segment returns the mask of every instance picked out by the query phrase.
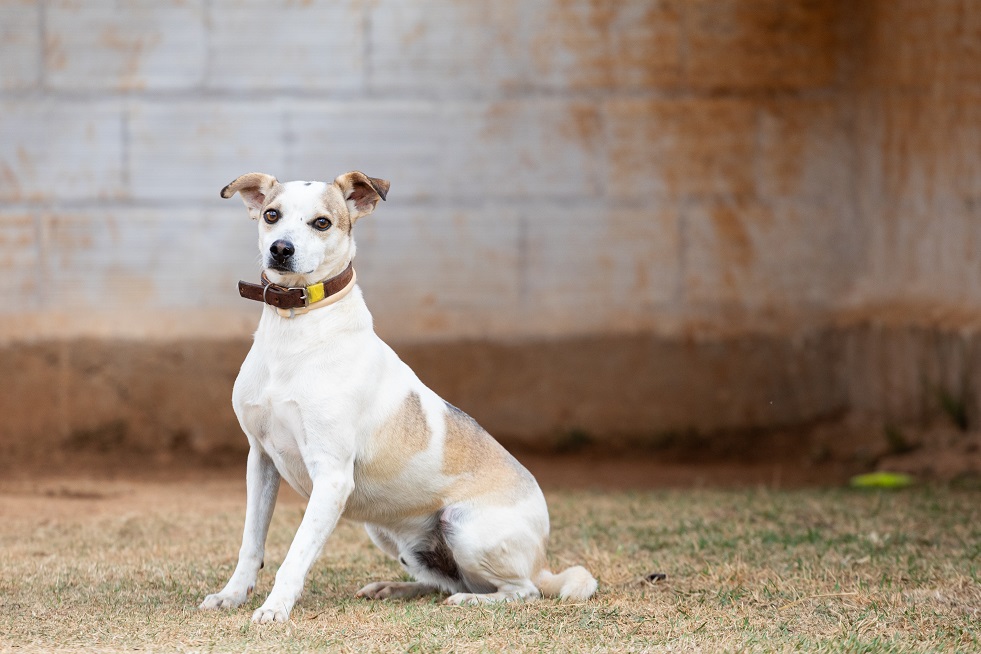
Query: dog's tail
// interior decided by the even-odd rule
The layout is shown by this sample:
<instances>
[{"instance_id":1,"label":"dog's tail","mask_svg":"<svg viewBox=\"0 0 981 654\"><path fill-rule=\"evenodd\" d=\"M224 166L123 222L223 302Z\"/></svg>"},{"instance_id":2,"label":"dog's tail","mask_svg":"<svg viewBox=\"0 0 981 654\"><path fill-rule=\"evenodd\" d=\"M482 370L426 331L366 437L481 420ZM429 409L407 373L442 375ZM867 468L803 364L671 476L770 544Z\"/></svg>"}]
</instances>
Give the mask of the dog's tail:
<instances>
[{"instance_id":1,"label":"dog's tail","mask_svg":"<svg viewBox=\"0 0 981 654\"><path fill-rule=\"evenodd\" d=\"M594 594L597 588L597 581L583 566L573 566L558 574L554 574L547 570L541 570L536 584L545 597L556 597L566 600L580 601L585 600Z\"/></svg>"}]
</instances>

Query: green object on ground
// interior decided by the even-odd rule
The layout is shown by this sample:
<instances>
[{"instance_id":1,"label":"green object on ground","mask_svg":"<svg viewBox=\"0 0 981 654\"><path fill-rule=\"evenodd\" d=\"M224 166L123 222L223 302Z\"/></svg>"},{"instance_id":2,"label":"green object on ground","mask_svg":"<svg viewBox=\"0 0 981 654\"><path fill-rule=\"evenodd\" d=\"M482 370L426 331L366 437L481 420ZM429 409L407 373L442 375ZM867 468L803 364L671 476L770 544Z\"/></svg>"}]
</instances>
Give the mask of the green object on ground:
<instances>
[{"instance_id":1,"label":"green object on ground","mask_svg":"<svg viewBox=\"0 0 981 654\"><path fill-rule=\"evenodd\" d=\"M851 478L850 485L855 488L889 488L891 489L908 487L914 483L914 479L909 475L901 473L885 472L874 472L855 476Z\"/></svg>"}]
</instances>

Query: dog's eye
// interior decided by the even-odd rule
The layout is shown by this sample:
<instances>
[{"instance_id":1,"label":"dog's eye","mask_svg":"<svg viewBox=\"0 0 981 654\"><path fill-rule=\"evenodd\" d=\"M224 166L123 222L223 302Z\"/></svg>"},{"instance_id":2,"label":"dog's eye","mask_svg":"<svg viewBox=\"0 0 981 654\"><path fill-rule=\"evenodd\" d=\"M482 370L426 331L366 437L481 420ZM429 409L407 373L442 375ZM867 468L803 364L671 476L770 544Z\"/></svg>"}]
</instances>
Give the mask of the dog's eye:
<instances>
[{"instance_id":1,"label":"dog's eye","mask_svg":"<svg viewBox=\"0 0 981 654\"><path fill-rule=\"evenodd\" d=\"M312 225L317 229L321 231L325 231L330 228L332 224L328 218L324 217L319 217L313 221Z\"/></svg>"},{"instance_id":2,"label":"dog's eye","mask_svg":"<svg viewBox=\"0 0 981 654\"><path fill-rule=\"evenodd\" d=\"M278 221L280 217L280 213L274 209L269 209L264 212L263 216L266 223L272 224Z\"/></svg>"}]
</instances>

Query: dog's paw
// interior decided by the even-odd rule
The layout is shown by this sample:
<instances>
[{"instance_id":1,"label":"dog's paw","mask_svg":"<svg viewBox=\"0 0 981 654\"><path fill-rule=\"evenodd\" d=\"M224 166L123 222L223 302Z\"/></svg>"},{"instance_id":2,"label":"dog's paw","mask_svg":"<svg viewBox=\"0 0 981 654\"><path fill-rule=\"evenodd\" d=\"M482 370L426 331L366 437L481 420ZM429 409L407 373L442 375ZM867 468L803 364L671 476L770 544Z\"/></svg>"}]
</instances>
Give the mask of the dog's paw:
<instances>
[{"instance_id":1,"label":"dog's paw","mask_svg":"<svg viewBox=\"0 0 981 654\"><path fill-rule=\"evenodd\" d=\"M384 581L368 584L356 593L356 597L378 600L393 598L408 599L439 592L437 587L419 582L405 582Z\"/></svg>"},{"instance_id":2,"label":"dog's paw","mask_svg":"<svg viewBox=\"0 0 981 654\"><path fill-rule=\"evenodd\" d=\"M444 605L461 606L475 606L484 603L480 595L469 593L457 593L452 595L444 601Z\"/></svg>"},{"instance_id":3,"label":"dog's paw","mask_svg":"<svg viewBox=\"0 0 981 654\"><path fill-rule=\"evenodd\" d=\"M378 599L386 599L392 597L393 593L392 582L374 582L362 587L355 595L356 598Z\"/></svg>"},{"instance_id":4,"label":"dog's paw","mask_svg":"<svg viewBox=\"0 0 981 654\"><path fill-rule=\"evenodd\" d=\"M410 598L435 591L432 587L416 582L401 582L383 581L369 584L360 589L354 597L381 600L392 598Z\"/></svg>"},{"instance_id":5,"label":"dog's paw","mask_svg":"<svg viewBox=\"0 0 981 654\"><path fill-rule=\"evenodd\" d=\"M444 601L444 604L458 606L473 606L485 604L491 604L533 600L540 597L535 588L535 591L522 590L516 591L511 590L485 594L459 593L452 595Z\"/></svg>"},{"instance_id":6,"label":"dog's paw","mask_svg":"<svg viewBox=\"0 0 981 654\"><path fill-rule=\"evenodd\" d=\"M208 595L199 606L199 609L204 610L229 609L237 608L247 601L248 593L234 593L221 592Z\"/></svg>"},{"instance_id":7,"label":"dog's paw","mask_svg":"<svg viewBox=\"0 0 981 654\"><path fill-rule=\"evenodd\" d=\"M290 608L281 603L277 602L272 603L267 600L261 607L254 612L251 619L253 623L262 624L277 622L281 623L289 621Z\"/></svg>"}]
</instances>

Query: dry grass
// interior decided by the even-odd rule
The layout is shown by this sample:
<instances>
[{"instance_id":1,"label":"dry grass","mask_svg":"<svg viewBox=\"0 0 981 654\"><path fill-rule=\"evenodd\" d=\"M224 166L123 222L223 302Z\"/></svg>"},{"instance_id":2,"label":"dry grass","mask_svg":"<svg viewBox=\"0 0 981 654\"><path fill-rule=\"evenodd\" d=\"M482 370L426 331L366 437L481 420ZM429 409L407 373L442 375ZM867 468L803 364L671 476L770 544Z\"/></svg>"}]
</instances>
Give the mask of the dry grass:
<instances>
[{"instance_id":1,"label":"dry grass","mask_svg":"<svg viewBox=\"0 0 981 654\"><path fill-rule=\"evenodd\" d=\"M367 581L398 576L397 568L377 552L357 525L342 524L308 580L306 592L288 625L255 627L248 619L266 593L304 508L296 497L282 497L271 532L266 569L249 607L226 613L198 612L197 604L226 581L236 556L243 514L241 481L165 483L81 482L4 483L0 498L0 649L23 651L415 651L645 651L740 650L871 651L978 650L981 618L981 494L977 490L928 488L895 493L829 491L664 491L637 493L551 493L553 567L582 562L601 580L598 597L577 605L550 601L480 608L449 608L431 600L376 602L352 599L354 591ZM665 572L668 580L652 584L641 580L648 572Z\"/></svg>"}]
</instances>

